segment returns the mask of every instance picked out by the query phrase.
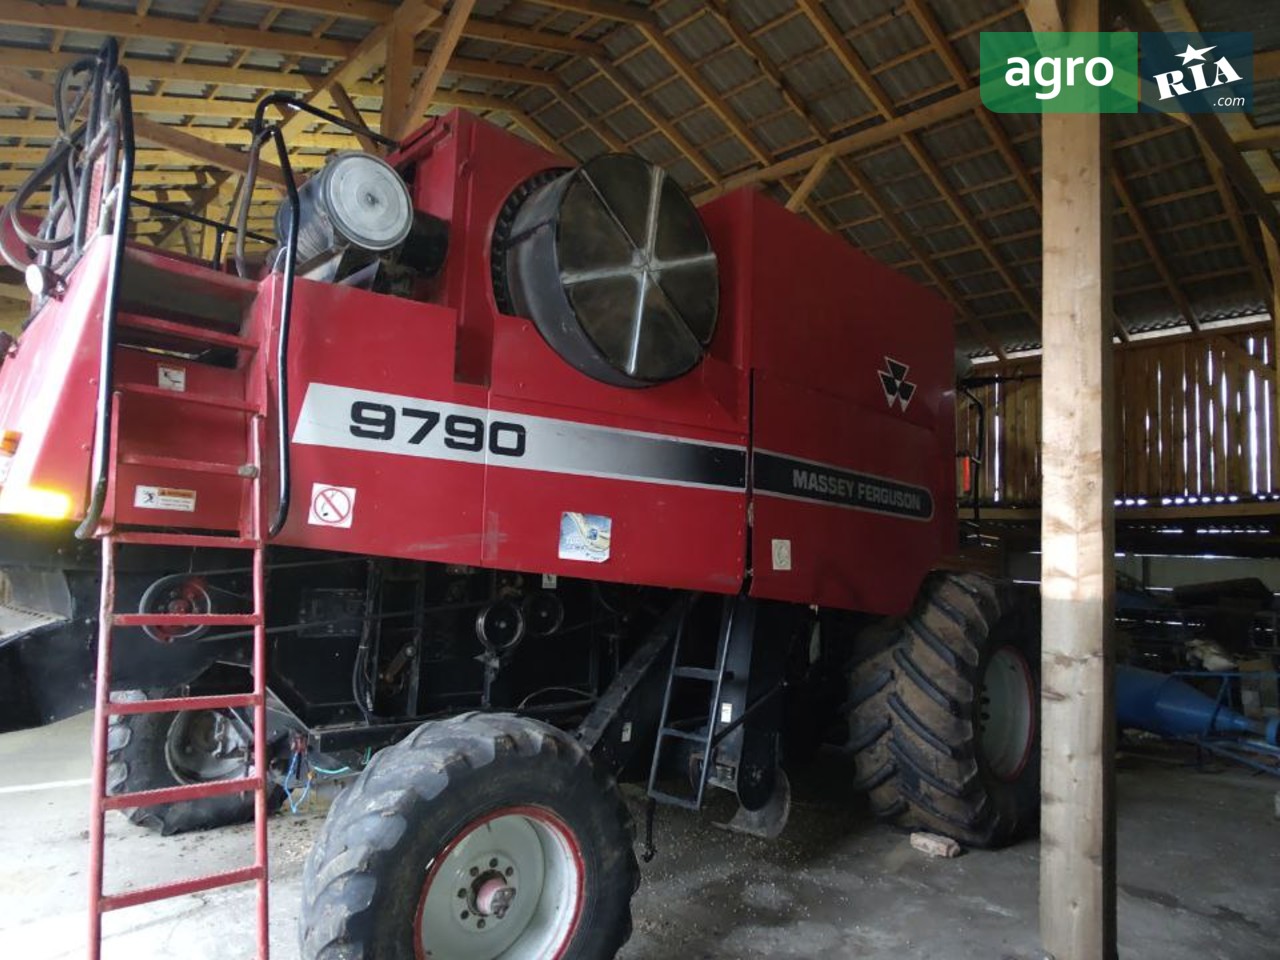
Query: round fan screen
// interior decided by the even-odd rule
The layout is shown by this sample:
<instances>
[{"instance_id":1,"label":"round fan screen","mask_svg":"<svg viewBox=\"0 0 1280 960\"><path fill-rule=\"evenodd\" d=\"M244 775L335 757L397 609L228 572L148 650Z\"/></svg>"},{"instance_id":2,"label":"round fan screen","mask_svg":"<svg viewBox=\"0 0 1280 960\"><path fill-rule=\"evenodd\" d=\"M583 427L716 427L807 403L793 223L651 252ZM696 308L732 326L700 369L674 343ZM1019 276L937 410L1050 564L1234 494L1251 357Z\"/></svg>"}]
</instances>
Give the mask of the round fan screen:
<instances>
[{"instance_id":1,"label":"round fan screen","mask_svg":"<svg viewBox=\"0 0 1280 960\"><path fill-rule=\"evenodd\" d=\"M494 254L505 256L509 300L516 313L532 320L552 347L580 371L606 383L634 387L666 382L692 370L702 358L716 328L719 286L716 258L694 206L680 187L661 168L629 155L606 155L592 160L535 191L516 214L507 248Z\"/></svg>"}]
</instances>

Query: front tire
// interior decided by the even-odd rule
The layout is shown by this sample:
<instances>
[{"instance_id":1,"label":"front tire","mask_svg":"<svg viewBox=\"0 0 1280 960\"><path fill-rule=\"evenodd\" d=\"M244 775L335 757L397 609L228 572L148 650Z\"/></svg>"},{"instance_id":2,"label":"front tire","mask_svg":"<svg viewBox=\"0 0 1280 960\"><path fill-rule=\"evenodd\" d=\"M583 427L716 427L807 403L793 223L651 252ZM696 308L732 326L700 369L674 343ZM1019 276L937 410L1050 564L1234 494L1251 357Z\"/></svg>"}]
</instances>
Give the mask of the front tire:
<instances>
[{"instance_id":1,"label":"front tire","mask_svg":"<svg viewBox=\"0 0 1280 960\"><path fill-rule=\"evenodd\" d=\"M306 960L488 960L499 957L569 960L604 960L614 956L631 934L630 901L639 881L629 814L613 782L571 736L540 722L505 714L472 714L425 724L405 740L382 751L336 801L307 860L303 878L302 955Z\"/></svg>"},{"instance_id":2,"label":"front tire","mask_svg":"<svg viewBox=\"0 0 1280 960\"><path fill-rule=\"evenodd\" d=\"M926 581L913 609L875 653L855 666L851 679L850 742L855 754L858 787L868 794L874 814L901 827L936 832L974 847L1000 847L1023 837L1037 822L1039 799L1039 624L1034 598L1005 582L974 574L934 574Z\"/></svg>"},{"instance_id":3,"label":"front tire","mask_svg":"<svg viewBox=\"0 0 1280 960\"><path fill-rule=\"evenodd\" d=\"M129 793L193 783L248 776L252 768L252 742L226 712L205 710L155 714L112 715L108 724L107 794ZM209 829L252 820L254 813L254 793L244 793L126 810L130 822L165 835ZM182 690L156 692L150 696L141 691L123 691L112 696L126 701L183 696ZM283 792L274 788L268 794L271 810L283 803Z\"/></svg>"}]
</instances>

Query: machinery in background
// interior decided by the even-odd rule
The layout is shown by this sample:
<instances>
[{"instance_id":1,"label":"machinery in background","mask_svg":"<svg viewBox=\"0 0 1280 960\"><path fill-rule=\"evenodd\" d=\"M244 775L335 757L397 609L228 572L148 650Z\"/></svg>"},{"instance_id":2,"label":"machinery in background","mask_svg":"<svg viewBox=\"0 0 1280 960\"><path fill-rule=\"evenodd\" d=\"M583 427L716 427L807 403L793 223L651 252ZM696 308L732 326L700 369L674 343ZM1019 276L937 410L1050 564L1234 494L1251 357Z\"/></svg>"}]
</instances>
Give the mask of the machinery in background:
<instances>
[{"instance_id":1,"label":"machinery in background","mask_svg":"<svg viewBox=\"0 0 1280 960\"><path fill-rule=\"evenodd\" d=\"M1131 728L1189 742L1204 750L1245 764L1259 771L1280 777L1280 716L1256 718L1246 716L1229 706L1242 681L1268 681L1274 686L1280 673L1270 672L1245 673L1210 671L1168 675L1120 664L1116 669L1116 719L1121 728ZM1210 696L1187 681L1207 683L1216 686L1216 696Z\"/></svg>"},{"instance_id":2,"label":"machinery in background","mask_svg":"<svg viewBox=\"0 0 1280 960\"><path fill-rule=\"evenodd\" d=\"M243 185L234 272L128 241L132 139L128 77L110 47L58 77L63 136L9 212L35 295L26 330L0 364L0 672L5 726L37 725L96 705L95 781L102 804L167 833L255 817L260 827L253 867L140 892L101 898L102 823L95 819L92 916L151 899L254 879L259 885L260 951L265 951L266 811L301 774L355 777L334 806L304 874L304 957L612 956L626 939L639 869L617 778L640 781L654 806L701 808L710 789L737 799L731 829L772 837L790 810L785 765L845 721L859 785L882 817L994 847L1033 828L1038 800L1038 622L1033 596L982 575L930 572L956 545L953 342L950 309L934 295L749 189L696 208L664 170L636 157L603 156L567 170L562 159L462 111L433 120L380 158L341 153L299 188L279 127L264 118L271 103L348 123L279 94L258 105L250 163L272 142L286 193L266 271L254 271L243 252L254 174ZM51 207L37 229L23 228L20 206L51 184Z\"/></svg>"}]
</instances>

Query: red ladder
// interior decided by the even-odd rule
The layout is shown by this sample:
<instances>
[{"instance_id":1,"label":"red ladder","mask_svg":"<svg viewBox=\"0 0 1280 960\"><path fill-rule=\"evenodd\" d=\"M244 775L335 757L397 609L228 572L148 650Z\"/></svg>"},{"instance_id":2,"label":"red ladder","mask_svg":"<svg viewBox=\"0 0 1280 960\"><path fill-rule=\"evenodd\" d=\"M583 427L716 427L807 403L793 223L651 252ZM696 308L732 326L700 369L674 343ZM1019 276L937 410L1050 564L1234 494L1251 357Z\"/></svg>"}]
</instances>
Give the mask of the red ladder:
<instances>
[{"instance_id":1,"label":"red ladder","mask_svg":"<svg viewBox=\"0 0 1280 960\"><path fill-rule=\"evenodd\" d=\"M267 799L266 648L264 586L264 545L266 537L262 483L264 424L266 412L266 364L255 356L245 365L247 401L220 396L164 391L162 397L142 385L116 384L112 393L108 502L113 502L118 465L147 459L119 452L121 412L131 397L243 411L247 422L246 455L241 465L161 458L164 462L142 464L197 474L241 477L247 484L236 536L114 529L114 510L109 511L97 531L103 552L93 740L90 848L89 958L96 960L101 956L103 913L119 909L251 881L257 886L257 956L268 959L268 884ZM241 793L254 791L255 857L251 866L110 894L103 893L105 812ZM117 715L253 707L254 757L252 773L245 777L113 795L106 795L109 718ZM253 627L252 691L248 693L121 702L111 701L111 652L113 627L195 627L200 626ZM252 552L253 611L248 614L164 614L116 612L115 605L115 553L118 545L241 549ZM247 354L256 353L257 343L184 324L155 321L184 342L236 347ZM139 318L118 318L123 327L137 326Z\"/></svg>"}]
</instances>

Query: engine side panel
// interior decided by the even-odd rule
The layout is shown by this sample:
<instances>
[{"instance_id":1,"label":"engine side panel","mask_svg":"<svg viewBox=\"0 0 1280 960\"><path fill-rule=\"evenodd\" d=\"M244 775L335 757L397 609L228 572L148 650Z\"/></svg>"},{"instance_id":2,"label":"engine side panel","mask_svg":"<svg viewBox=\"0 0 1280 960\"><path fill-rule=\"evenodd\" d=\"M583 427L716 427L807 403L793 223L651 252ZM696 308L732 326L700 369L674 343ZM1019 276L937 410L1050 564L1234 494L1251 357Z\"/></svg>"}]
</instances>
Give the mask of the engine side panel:
<instances>
[{"instance_id":1,"label":"engine side panel","mask_svg":"<svg viewBox=\"0 0 1280 960\"><path fill-rule=\"evenodd\" d=\"M905 612L924 574L955 545L953 338L950 307L931 293L756 193L744 191L720 199L701 210L721 256L726 315L749 329L754 391L752 433L752 591L755 596L889 614Z\"/></svg>"}]
</instances>

